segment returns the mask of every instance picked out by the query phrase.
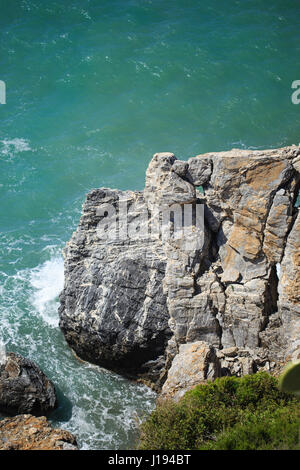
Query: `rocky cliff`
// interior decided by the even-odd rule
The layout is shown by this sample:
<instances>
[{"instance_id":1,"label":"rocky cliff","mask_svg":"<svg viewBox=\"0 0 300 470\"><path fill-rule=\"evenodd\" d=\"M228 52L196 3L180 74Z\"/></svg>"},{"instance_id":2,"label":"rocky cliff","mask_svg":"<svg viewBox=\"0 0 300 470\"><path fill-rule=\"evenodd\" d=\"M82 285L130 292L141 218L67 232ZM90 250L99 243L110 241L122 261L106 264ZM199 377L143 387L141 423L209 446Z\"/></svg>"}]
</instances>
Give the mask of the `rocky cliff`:
<instances>
[{"instance_id":1,"label":"rocky cliff","mask_svg":"<svg viewBox=\"0 0 300 470\"><path fill-rule=\"evenodd\" d=\"M145 191L121 191L102 188L91 191L87 196L79 226L65 249L65 286L60 298L60 325L68 343L80 357L133 378L143 378L168 394L181 391L195 382L222 375L251 373L259 369L276 370L286 361L300 356L300 216L296 203L300 182L300 147L293 146L280 149L260 151L238 150L200 155L185 161L177 160L172 153L155 154L147 169Z\"/></svg>"},{"instance_id":2,"label":"rocky cliff","mask_svg":"<svg viewBox=\"0 0 300 470\"><path fill-rule=\"evenodd\" d=\"M60 429L53 429L45 417L35 417L29 414L24 414L11 418L7 418L0 421L0 450L78 450L76 439L70 432Z\"/></svg>"}]
</instances>

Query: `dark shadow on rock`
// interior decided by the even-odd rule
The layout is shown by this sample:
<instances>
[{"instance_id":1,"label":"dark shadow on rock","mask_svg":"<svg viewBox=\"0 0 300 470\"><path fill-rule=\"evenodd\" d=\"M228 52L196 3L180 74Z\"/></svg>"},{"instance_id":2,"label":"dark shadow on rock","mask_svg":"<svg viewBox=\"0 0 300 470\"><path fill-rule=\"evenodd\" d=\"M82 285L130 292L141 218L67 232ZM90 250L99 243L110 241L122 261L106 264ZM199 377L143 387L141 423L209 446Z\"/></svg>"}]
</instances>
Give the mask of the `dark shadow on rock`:
<instances>
[{"instance_id":1,"label":"dark shadow on rock","mask_svg":"<svg viewBox=\"0 0 300 470\"><path fill-rule=\"evenodd\" d=\"M56 391L58 402L58 407L54 410L49 413L48 414L49 419L62 422L66 422L70 420L72 416L72 413L73 405L69 398L64 394L60 388L56 386Z\"/></svg>"}]
</instances>

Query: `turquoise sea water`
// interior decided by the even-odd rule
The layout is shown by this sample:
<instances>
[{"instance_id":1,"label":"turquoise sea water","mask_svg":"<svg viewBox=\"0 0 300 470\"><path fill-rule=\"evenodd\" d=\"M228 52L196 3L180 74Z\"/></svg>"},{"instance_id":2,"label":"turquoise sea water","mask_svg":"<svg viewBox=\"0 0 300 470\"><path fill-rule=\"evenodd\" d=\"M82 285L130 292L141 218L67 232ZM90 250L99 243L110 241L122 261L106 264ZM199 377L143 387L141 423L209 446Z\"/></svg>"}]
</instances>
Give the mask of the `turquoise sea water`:
<instances>
[{"instance_id":1,"label":"turquoise sea water","mask_svg":"<svg viewBox=\"0 0 300 470\"><path fill-rule=\"evenodd\" d=\"M145 171L152 154L159 151L171 151L183 159L204 152L230 149L234 147L258 149L298 144L300 140L300 105L291 104L292 82L300 79L300 3L296 0L205 0L9 0L0 0L0 80L6 81L7 105L0 105L0 336L8 349L34 359L56 384L60 395L60 408L51 416L54 424L68 429L77 435L81 448L98 449L132 448L137 435L137 421L154 407L155 396L148 388L129 382L104 370L79 362L67 347L58 327L57 297L63 285L63 265L61 250L77 226L85 193L92 188L103 186L124 189L143 189Z\"/></svg>"}]
</instances>

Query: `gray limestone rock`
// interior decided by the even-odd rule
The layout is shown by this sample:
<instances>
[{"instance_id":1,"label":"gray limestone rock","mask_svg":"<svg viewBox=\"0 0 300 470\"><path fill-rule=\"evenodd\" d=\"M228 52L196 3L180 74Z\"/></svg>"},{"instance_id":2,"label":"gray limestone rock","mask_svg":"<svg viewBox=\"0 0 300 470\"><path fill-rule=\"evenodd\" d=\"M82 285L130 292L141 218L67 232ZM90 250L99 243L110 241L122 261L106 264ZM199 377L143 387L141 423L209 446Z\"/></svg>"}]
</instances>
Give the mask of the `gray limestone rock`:
<instances>
[{"instance_id":1,"label":"gray limestone rock","mask_svg":"<svg viewBox=\"0 0 300 470\"><path fill-rule=\"evenodd\" d=\"M300 187L299 159L300 147L291 147L261 151L239 150L201 155L182 162L171 153L155 154L147 170L144 192L118 191L103 188L91 191L87 196L79 226L65 249L65 286L60 298L60 325L68 342L80 357L131 377L144 379L161 389L175 358L182 352L182 345L201 343L223 355L216 373L241 375L261 369L272 370L280 367L288 358L299 356L300 299L299 258L300 223L295 201ZM199 362L199 377L205 375ZM124 206L127 206L127 223L124 217ZM197 190L197 186L203 186L204 195ZM198 225L200 215L204 217L202 226Z\"/></svg>"}]
</instances>

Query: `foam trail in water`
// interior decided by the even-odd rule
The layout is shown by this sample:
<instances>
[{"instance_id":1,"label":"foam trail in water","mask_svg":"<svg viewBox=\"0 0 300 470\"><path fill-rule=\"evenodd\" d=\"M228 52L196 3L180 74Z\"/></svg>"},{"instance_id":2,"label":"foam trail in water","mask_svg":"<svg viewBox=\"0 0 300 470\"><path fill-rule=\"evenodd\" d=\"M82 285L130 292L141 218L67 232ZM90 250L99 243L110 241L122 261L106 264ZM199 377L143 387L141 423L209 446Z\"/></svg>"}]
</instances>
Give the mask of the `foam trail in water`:
<instances>
[{"instance_id":1,"label":"foam trail in water","mask_svg":"<svg viewBox=\"0 0 300 470\"><path fill-rule=\"evenodd\" d=\"M23 152L32 150L28 141L24 139L20 138L13 138L15 139L7 140L1 140L0 142L2 145L1 153L4 155L8 155L12 156L15 153Z\"/></svg>"},{"instance_id":2,"label":"foam trail in water","mask_svg":"<svg viewBox=\"0 0 300 470\"><path fill-rule=\"evenodd\" d=\"M5 345L0 338L0 365L4 364L5 363L7 358Z\"/></svg>"},{"instance_id":3,"label":"foam trail in water","mask_svg":"<svg viewBox=\"0 0 300 470\"><path fill-rule=\"evenodd\" d=\"M34 290L31 302L35 308L40 314L42 317L50 326L57 327L59 320L57 312L58 304L57 298L63 288L64 282L64 271L63 258L57 256L48 261L47 261L33 270L30 277L30 282Z\"/></svg>"}]
</instances>

